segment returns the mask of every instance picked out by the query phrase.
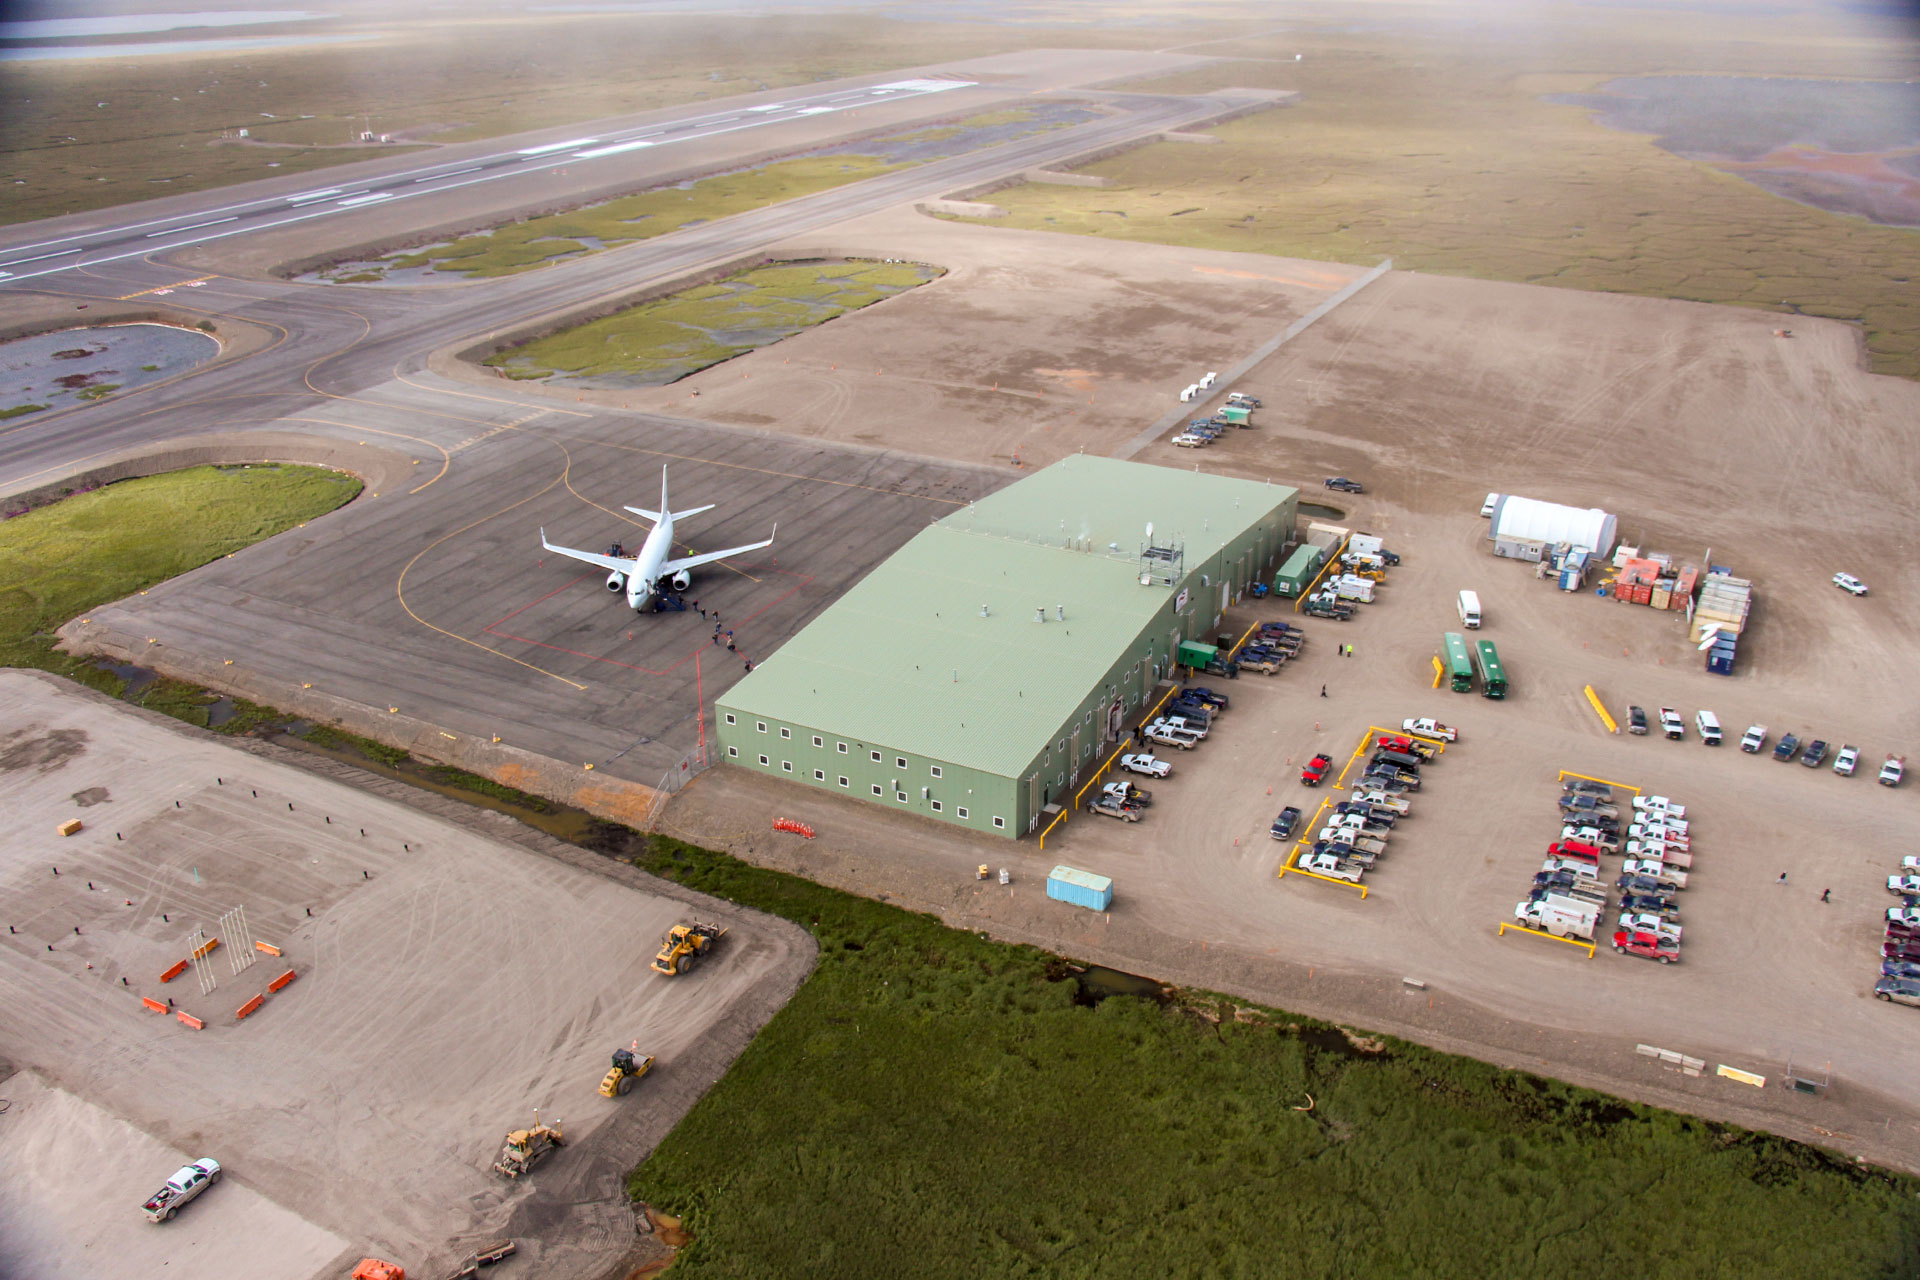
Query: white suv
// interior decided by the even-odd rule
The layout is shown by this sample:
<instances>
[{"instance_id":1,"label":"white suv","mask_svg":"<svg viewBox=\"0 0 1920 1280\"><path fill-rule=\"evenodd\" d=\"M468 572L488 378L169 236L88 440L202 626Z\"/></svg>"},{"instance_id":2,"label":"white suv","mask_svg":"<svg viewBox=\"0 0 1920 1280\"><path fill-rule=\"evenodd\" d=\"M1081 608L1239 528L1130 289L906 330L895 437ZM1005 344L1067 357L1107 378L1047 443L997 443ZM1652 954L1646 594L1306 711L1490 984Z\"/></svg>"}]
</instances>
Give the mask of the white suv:
<instances>
[{"instance_id":1,"label":"white suv","mask_svg":"<svg viewBox=\"0 0 1920 1280\"><path fill-rule=\"evenodd\" d=\"M1855 576L1843 572L1834 574L1831 580L1834 585L1856 596L1865 596L1869 593L1867 585Z\"/></svg>"}]
</instances>

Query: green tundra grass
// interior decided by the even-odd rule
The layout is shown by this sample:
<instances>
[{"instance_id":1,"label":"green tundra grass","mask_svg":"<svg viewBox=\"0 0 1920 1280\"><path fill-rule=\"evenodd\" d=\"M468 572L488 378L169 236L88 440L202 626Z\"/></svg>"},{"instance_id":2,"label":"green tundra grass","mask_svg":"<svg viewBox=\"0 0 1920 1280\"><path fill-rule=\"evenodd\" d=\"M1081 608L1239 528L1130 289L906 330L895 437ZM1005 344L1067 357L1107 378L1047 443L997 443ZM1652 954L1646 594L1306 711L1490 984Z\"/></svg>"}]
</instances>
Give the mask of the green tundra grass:
<instances>
[{"instance_id":1,"label":"green tundra grass","mask_svg":"<svg viewBox=\"0 0 1920 1280\"><path fill-rule=\"evenodd\" d=\"M0 564L7 567L0 589L0 666L40 668L119 696L125 685L119 677L54 648L54 630L91 608L118 600L336 509L359 494L362 484L351 476L312 467L259 465L244 467L201 467L125 481L71 497L0 523ZM206 725L209 695L165 679L146 688L142 704Z\"/></svg>"},{"instance_id":2,"label":"green tundra grass","mask_svg":"<svg viewBox=\"0 0 1920 1280\"><path fill-rule=\"evenodd\" d=\"M591 249L577 237L597 239L608 247L667 234L682 228L851 183L899 168L868 156L840 155L775 162L757 169L709 177L689 185L660 188L562 213L532 218L412 252L395 253L367 263L352 263L322 275L346 284L382 278L383 269L429 268L473 278L510 275L585 254Z\"/></svg>"},{"instance_id":3,"label":"green tundra grass","mask_svg":"<svg viewBox=\"0 0 1920 1280\"><path fill-rule=\"evenodd\" d=\"M1913 1277L1920 1243L1920 1184L1800 1144L1668 1112L1392 1040L1371 1038L1203 991L1176 991L1164 1004L1120 995L1087 1005L1057 958L659 837L638 864L688 886L784 916L812 930L821 948L816 972L629 1181L634 1196L683 1221L695 1238L672 1265L674 1276L1148 1277L1217 1276L1438 1280L1595 1277Z\"/></svg>"},{"instance_id":4,"label":"green tundra grass","mask_svg":"<svg viewBox=\"0 0 1920 1280\"><path fill-rule=\"evenodd\" d=\"M989 197L1010 213L999 225L1365 264L1390 256L1401 269L1756 307L1860 322L1874 371L1920 378L1920 300L1911 283L1920 231L1881 226L1787 201L1713 167L1660 150L1650 138L1600 127L1583 108L1547 103L1544 94L1589 91L1616 75L1689 69L1692 52L1624 41L1591 49L1439 34L1417 43L1385 33L1292 35L1198 50L1270 60L1229 61L1132 88L1191 93L1233 84L1301 90L1297 105L1245 117L1212 130L1218 145L1160 143L1087 165L1082 171L1114 181L1102 190L1027 183ZM1855 68L1830 48L1789 49L1778 41L1714 51L1708 67L1715 71ZM1896 73L1908 64L1895 57L1882 70Z\"/></svg>"},{"instance_id":5,"label":"green tundra grass","mask_svg":"<svg viewBox=\"0 0 1920 1280\"><path fill-rule=\"evenodd\" d=\"M578 379L602 379L605 385L661 385L881 300L938 276L939 269L910 263L808 262L768 265L647 302L535 340L488 358L487 363L517 378L544 378L559 374Z\"/></svg>"}]
</instances>

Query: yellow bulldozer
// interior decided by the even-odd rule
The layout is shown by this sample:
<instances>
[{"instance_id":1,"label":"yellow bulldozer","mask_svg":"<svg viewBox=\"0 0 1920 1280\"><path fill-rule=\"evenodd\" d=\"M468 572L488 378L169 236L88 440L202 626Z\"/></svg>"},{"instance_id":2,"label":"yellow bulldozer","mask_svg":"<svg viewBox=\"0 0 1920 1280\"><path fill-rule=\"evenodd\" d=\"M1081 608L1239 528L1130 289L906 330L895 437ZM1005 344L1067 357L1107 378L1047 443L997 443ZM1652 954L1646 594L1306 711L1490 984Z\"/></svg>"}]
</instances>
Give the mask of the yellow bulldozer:
<instances>
[{"instance_id":1,"label":"yellow bulldozer","mask_svg":"<svg viewBox=\"0 0 1920 1280\"><path fill-rule=\"evenodd\" d=\"M700 956L704 955L728 932L725 927L698 923L673 925L651 967L657 972L669 976L686 973Z\"/></svg>"},{"instance_id":2,"label":"yellow bulldozer","mask_svg":"<svg viewBox=\"0 0 1920 1280\"><path fill-rule=\"evenodd\" d=\"M619 1049L612 1054L612 1065L600 1083L598 1092L603 1096L611 1098L627 1094L635 1082L646 1074L655 1062L653 1055L637 1055L637 1040L631 1048Z\"/></svg>"},{"instance_id":3,"label":"yellow bulldozer","mask_svg":"<svg viewBox=\"0 0 1920 1280\"><path fill-rule=\"evenodd\" d=\"M492 1166L495 1172L514 1179L527 1172L545 1157L564 1145L563 1133L560 1125L540 1123L537 1110L532 1128L508 1132L499 1158Z\"/></svg>"}]
</instances>

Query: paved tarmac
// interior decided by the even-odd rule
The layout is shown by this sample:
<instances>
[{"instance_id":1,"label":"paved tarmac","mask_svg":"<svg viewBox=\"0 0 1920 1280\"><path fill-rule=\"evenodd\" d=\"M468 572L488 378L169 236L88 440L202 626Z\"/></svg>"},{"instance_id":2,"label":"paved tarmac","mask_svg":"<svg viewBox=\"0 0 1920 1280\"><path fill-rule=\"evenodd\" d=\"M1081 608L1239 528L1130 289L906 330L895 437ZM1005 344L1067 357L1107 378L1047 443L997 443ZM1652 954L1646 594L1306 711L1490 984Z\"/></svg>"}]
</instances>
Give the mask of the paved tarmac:
<instances>
[{"instance_id":1,"label":"paved tarmac","mask_svg":"<svg viewBox=\"0 0 1920 1280\"><path fill-rule=\"evenodd\" d=\"M895 173L529 274L450 287L350 289L216 274L184 289L184 273L146 255L66 273L27 298L43 308L60 305L48 285L91 307L117 301L207 315L243 354L95 406L36 414L0 430L0 493L31 489L109 460L216 433L233 440L257 429L401 453L417 463L406 487L376 485L348 510L94 615L81 631L179 674L200 673L277 705L327 717L446 758L450 741L495 743L651 784L703 745L703 705L927 522L1012 477L990 471L654 416L554 408L553 400L457 384L428 371L426 359L758 252L792 235L1216 117L1260 99L1099 95L1109 111L1101 119ZM670 463L679 500L717 506L685 528L696 550L756 540L777 520L781 539L763 558L710 569L689 594L728 620L736 649L713 644L697 613L635 618L593 576L538 552L538 529L576 547L638 540L623 505L648 501ZM1147 68L1136 55L1091 54L1047 59L984 59L990 87L936 92L891 91L882 107L986 94L998 101ZM322 235L353 243L358 208L280 234L289 254L314 251ZM421 217L446 216L447 203L524 202L505 182L420 197ZM257 199L252 189L231 189L140 211L192 219ZM825 112L804 118L815 144L870 121ZM72 221L12 230L12 244L46 244L74 232ZM497 141L471 164L554 145L540 135ZM126 215L93 219L88 245L124 236ZM965 74L965 64L885 78L901 84ZM641 174L658 147L611 156ZM398 182L421 167L395 158L381 181ZM709 103L679 116L703 129L717 117ZM259 208L282 209L297 193L275 189ZM837 102L869 84L821 86ZM592 128L566 139L626 135Z\"/></svg>"}]
</instances>

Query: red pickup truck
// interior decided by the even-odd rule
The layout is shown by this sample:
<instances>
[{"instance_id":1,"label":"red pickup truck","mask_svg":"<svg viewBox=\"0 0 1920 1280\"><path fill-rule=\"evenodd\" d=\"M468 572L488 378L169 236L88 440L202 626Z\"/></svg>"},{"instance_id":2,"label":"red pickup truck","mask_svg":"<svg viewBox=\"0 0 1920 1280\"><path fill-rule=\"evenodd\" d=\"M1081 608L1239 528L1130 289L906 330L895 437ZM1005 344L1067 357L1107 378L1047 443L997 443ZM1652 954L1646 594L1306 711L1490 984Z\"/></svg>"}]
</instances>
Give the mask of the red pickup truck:
<instances>
[{"instance_id":1,"label":"red pickup truck","mask_svg":"<svg viewBox=\"0 0 1920 1280\"><path fill-rule=\"evenodd\" d=\"M1680 955L1677 941L1639 930L1619 930L1613 934L1613 946L1616 951L1654 959L1663 964L1678 962Z\"/></svg>"},{"instance_id":2,"label":"red pickup truck","mask_svg":"<svg viewBox=\"0 0 1920 1280\"><path fill-rule=\"evenodd\" d=\"M1321 753L1314 756L1302 770L1300 778L1302 784L1309 787L1317 787L1325 778L1331 767L1332 761L1328 755Z\"/></svg>"}]
</instances>

